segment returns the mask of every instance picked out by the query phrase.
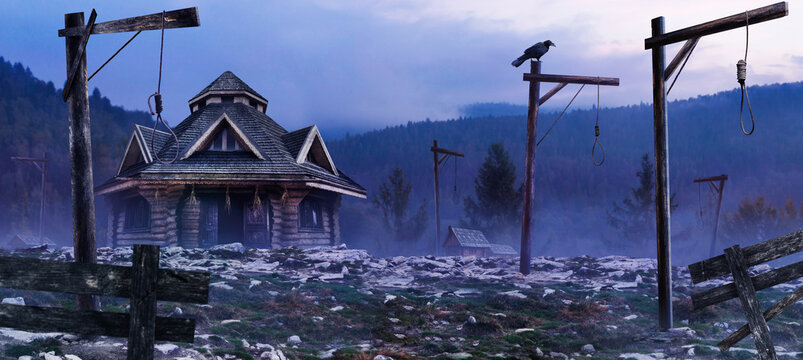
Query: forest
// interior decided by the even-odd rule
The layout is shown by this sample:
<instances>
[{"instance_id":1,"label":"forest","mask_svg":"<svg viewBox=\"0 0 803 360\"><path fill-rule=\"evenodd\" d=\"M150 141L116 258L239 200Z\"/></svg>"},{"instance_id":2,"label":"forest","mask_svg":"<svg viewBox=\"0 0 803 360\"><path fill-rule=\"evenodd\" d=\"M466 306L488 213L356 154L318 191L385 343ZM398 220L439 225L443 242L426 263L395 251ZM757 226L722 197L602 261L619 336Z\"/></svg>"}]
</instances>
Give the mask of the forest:
<instances>
[{"instance_id":1,"label":"forest","mask_svg":"<svg viewBox=\"0 0 803 360\"><path fill-rule=\"evenodd\" d=\"M798 185L803 179L798 154L803 133L803 82L750 87L750 95L757 121L755 134L744 137L738 126L739 93L737 89L669 102L670 135L670 188L676 195L676 208L672 216L673 247L689 250L707 249L697 257L694 251L677 251L690 257L678 259L680 264L707 256L712 220L712 200L709 189L692 183L693 178L727 174L720 225L720 249L737 242L745 246L801 226L803 192ZM440 147L465 153L465 158L449 159L441 168L441 201L442 237L449 225L467 224L466 198L477 199L474 182L492 144L500 144L508 154L515 173L514 190L520 187L524 162L524 128L526 120L522 105L477 103L463 107L464 116L441 121L423 120L338 138L324 137L336 165L369 191L369 200L345 198L341 215L343 237L350 246L363 247L383 255L427 251L434 241L434 219L432 141L437 140ZM600 109L600 138L606 149L606 161L600 168L593 165L591 156L596 108L569 110L537 149L535 194L536 198L534 255L622 254L654 257L650 236L633 238L609 222L611 212L639 189L643 155L652 160L652 107L644 103L630 106ZM40 174L32 165L10 161L10 156L39 156L46 151L52 160L48 165L45 236L60 244L70 244L69 158L66 108L54 83L37 80L21 63L13 64L0 57L0 125L6 134L0 152L0 199L7 207L6 215L0 219L0 228L6 236L17 233L34 232L38 221ZM95 88L90 97L95 185L112 177L134 124L152 125L152 120L144 111L130 111L114 105ZM396 168L400 169L409 185L409 215L424 218L422 235L394 241L373 198ZM105 242L106 215L103 199L96 199L99 246ZM518 246L514 222L512 231L488 234L489 240ZM552 123L558 114L546 111L539 116L539 135Z\"/></svg>"}]
</instances>

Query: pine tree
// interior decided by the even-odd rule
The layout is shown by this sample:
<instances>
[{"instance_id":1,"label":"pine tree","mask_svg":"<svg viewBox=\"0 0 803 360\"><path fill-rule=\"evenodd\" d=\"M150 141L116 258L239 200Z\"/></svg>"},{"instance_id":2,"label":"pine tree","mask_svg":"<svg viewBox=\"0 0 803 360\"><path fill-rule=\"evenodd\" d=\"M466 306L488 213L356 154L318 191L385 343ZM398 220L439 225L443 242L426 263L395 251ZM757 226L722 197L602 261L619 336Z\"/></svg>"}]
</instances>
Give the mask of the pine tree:
<instances>
[{"instance_id":1,"label":"pine tree","mask_svg":"<svg viewBox=\"0 0 803 360\"><path fill-rule=\"evenodd\" d=\"M516 170L507 151L501 143L490 144L487 155L479 170L474 182L475 186L476 200L470 196L464 197L464 209L468 221L463 221L464 225L483 230L494 238L510 238L521 220L520 208L523 190L521 186L517 189L515 185L516 177Z\"/></svg>"},{"instance_id":2,"label":"pine tree","mask_svg":"<svg viewBox=\"0 0 803 360\"><path fill-rule=\"evenodd\" d=\"M654 168L647 152L641 157L641 169L636 172L639 188L631 188L631 194L624 199L621 206L615 201L611 210L607 212L609 224L620 231L621 235L629 241L644 243L650 238L655 238L655 189ZM675 194L670 195L670 211L675 210L678 205L674 200Z\"/></svg>"},{"instance_id":3,"label":"pine tree","mask_svg":"<svg viewBox=\"0 0 803 360\"><path fill-rule=\"evenodd\" d=\"M408 182L404 173L400 168L394 168L388 178L379 187L378 195L374 195L373 200L374 205L382 211L383 218L383 222L388 231L392 233L395 241L409 241L414 242L420 238L426 228L428 219L426 214L425 203L422 203L416 213L408 218L407 215L410 203L410 194L412 190L412 185Z\"/></svg>"}]
</instances>

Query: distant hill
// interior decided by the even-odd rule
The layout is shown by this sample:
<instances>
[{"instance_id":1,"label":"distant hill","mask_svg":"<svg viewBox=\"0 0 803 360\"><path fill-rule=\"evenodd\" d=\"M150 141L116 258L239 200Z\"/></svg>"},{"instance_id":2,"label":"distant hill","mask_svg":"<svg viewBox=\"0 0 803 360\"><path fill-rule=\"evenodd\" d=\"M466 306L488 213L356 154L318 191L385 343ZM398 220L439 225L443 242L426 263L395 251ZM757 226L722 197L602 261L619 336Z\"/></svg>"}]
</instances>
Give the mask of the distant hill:
<instances>
[{"instance_id":1,"label":"distant hill","mask_svg":"<svg viewBox=\"0 0 803 360\"><path fill-rule=\"evenodd\" d=\"M10 161L11 156L41 157L43 152L48 152L49 161L46 194L45 235L63 245L72 244L68 128L68 116L66 103L61 100L61 90L56 88L52 82L46 82L36 79L28 68L19 63L12 64L0 56L0 128L3 132L0 141L0 200L6 207L0 220L0 231L7 236L16 233L36 232L39 220L40 186L41 174L30 164ZM89 99L92 128L93 172L96 184L114 175L134 124L153 125L150 115L141 111L129 111L114 105L95 88ZM105 236L106 211L102 201L96 201L98 239L101 245Z\"/></svg>"},{"instance_id":2,"label":"distant hill","mask_svg":"<svg viewBox=\"0 0 803 360\"><path fill-rule=\"evenodd\" d=\"M673 217L672 232L678 234L675 245L681 246L683 241L708 241L688 235L695 226L694 214L698 207L698 190L692 178L728 174L730 178L725 187L723 211L731 212L744 197L762 194L779 207L787 197L803 202L803 163L799 160L803 142L803 82L751 87L750 93L757 124L753 136L743 136L739 127L739 93L736 89L669 103L670 143L670 186L680 205ZM630 249L618 239L606 222L606 211L614 201L621 201L635 184L641 154L653 152L652 104L639 105L602 109L600 113L601 140L606 150L606 161L602 167L593 166L591 158L595 109L569 111L537 150L536 179L535 250L562 254L623 252L654 257L654 249ZM370 197L394 167L401 167L412 181L414 202L428 201L428 210L434 220L432 153L428 150L435 138L441 147L466 153L466 157L457 161L457 197L454 193L455 171L450 159L441 170L442 228L456 224L463 213L460 198L474 193L473 180L490 144L499 141L508 149L521 179L523 173L526 116L465 117L444 121L411 122L330 142L328 146L339 167L368 189ZM350 224L356 213L369 218L377 216L370 202L350 199L344 202L344 238L359 239L368 245L378 236L368 229L381 230L378 221L363 219ZM470 105L473 113L517 108L509 104ZM556 113L541 113L539 121L539 137L556 117ZM621 243L620 249L600 245L601 236L611 243ZM434 233L432 229L418 246L431 243ZM501 239L517 247L518 239Z\"/></svg>"}]
</instances>

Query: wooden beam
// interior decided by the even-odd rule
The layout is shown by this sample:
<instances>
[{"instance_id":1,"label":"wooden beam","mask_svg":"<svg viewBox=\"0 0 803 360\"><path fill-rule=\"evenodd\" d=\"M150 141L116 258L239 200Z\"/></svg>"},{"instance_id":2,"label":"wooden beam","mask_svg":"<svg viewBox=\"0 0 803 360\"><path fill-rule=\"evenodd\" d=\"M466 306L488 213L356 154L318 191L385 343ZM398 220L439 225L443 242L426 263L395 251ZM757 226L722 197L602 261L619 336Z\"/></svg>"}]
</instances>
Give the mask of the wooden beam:
<instances>
[{"instance_id":1,"label":"wooden beam","mask_svg":"<svg viewBox=\"0 0 803 360\"><path fill-rule=\"evenodd\" d=\"M101 34L162 29L162 12L152 14L116 20L96 24L90 34ZM181 9L165 12L165 29L181 28L188 27L196 27L200 25L199 17L197 7ZM84 27L69 27L58 31L58 37L71 36L82 36L86 31Z\"/></svg>"},{"instance_id":2,"label":"wooden beam","mask_svg":"<svg viewBox=\"0 0 803 360\"><path fill-rule=\"evenodd\" d=\"M803 230L802 230L756 244L743 249L747 266L752 266L773 260L802 251L803 251ZM721 276L729 274L729 268L723 254L715 257L689 265L688 267L693 283L695 284Z\"/></svg>"},{"instance_id":3,"label":"wooden beam","mask_svg":"<svg viewBox=\"0 0 803 360\"><path fill-rule=\"evenodd\" d=\"M21 157L11 157L11 160L22 161L41 162L49 162L50 160L51 159L45 158L41 158Z\"/></svg>"},{"instance_id":4,"label":"wooden beam","mask_svg":"<svg viewBox=\"0 0 803 360\"><path fill-rule=\"evenodd\" d=\"M542 105L566 86L569 84L565 82L562 83L560 83L554 87L545 94L539 99L539 106Z\"/></svg>"},{"instance_id":5,"label":"wooden beam","mask_svg":"<svg viewBox=\"0 0 803 360\"><path fill-rule=\"evenodd\" d=\"M645 39L645 50L651 49L657 47L725 31L745 26L746 23L749 19L749 25L752 25L786 16L788 15L788 6L786 2L780 2L775 4L744 12L671 32L659 35L653 35L652 37Z\"/></svg>"},{"instance_id":6,"label":"wooden beam","mask_svg":"<svg viewBox=\"0 0 803 360\"><path fill-rule=\"evenodd\" d=\"M666 68L664 74L664 81L667 81L686 56L694 49L699 41L699 37L688 40L685 44L684 44Z\"/></svg>"},{"instance_id":7,"label":"wooden beam","mask_svg":"<svg viewBox=\"0 0 803 360\"><path fill-rule=\"evenodd\" d=\"M758 298L754 287L748 272L748 268L745 263L743 254L739 245L725 249L725 255L732 273L735 286L749 325L750 331L753 337L758 353L758 358L762 360L777 360L777 356L769 333L769 329L762 315Z\"/></svg>"},{"instance_id":8,"label":"wooden beam","mask_svg":"<svg viewBox=\"0 0 803 360\"><path fill-rule=\"evenodd\" d=\"M803 299L803 287L800 287L782 299L764 312L763 315L765 321L769 321L785 310L785 309ZM746 337L750 334L749 324L745 324L736 331L720 342L717 345L722 352L726 351L731 347Z\"/></svg>"},{"instance_id":9,"label":"wooden beam","mask_svg":"<svg viewBox=\"0 0 803 360\"><path fill-rule=\"evenodd\" d=\"M0 257L0 287L28 290L82 294L127 298L131 296L131 267L114 265L65 262L13 257ZM208 294L210 274L206 273L167 269L159 269L158 274L157 296L159 300L205 304L208 302Z\"/></svg>"},{"instance_id":10,"label":"wooden beam","mask_svg":"<svg viewBox=\"0 0 803 360\"><path fill-rule=\"evenodd\" d=\"M757 291L797 279L803 276L803 261L784 266L774 270L757 275L752 278L753 287ZM738 297L736 286L732 283L713 288L707 290L696 294L692 294L693 309L696 310Z\"/></svg>"},{"instance_id":11,"label":"wooden beam","mask_svg":"<svg viewBox=\"0 0 803 360\"><path fill-rule=\"evenodd\" d=\"M61 332L77 334L119 337L127 337L129 329L129 315L122 313L72 310L54 307L27 306L6 304L0 304L0 327L4 327L37 332ZM156 317L156 341L172 341L193 343L194 339L195 319L168 317Z\"/></svg>"},{"instance_id":12,"label":"wooden beam","mask_svg":"<svg viewBox=\"0 0 803 360\"><path fill-rule=\"evenodd\" d=\"M540 74L530 73L523 74L523 81L535 81L542 82L561 83L584 84L614 86L619 86L619 78L601 77L578 76L570 75Z\"/></svg>"},{"instance_id":13,"label":"wooden beam","mask_svg":"<svg viewBox=\"0 0 803 360\"><path fill-rule=\"evenodd\" d=\"M463 153L453 151L432 146L430 150L436 153L440 153L450 155L461 157L465 157Z\"/></svg>"},{"instance_id":14,"label":"wooden beam","mask_svg":"<svg viewBox=\"0 0 803 360\"><path fill-rule=\"evenodd\" d=\"M728 180L728 176L724 174L723 175L715 176L711 177L699 178L693 180L694 183L717 181ZM748 248L743 249L747 251Z\"/></svg>"}]
</instances>

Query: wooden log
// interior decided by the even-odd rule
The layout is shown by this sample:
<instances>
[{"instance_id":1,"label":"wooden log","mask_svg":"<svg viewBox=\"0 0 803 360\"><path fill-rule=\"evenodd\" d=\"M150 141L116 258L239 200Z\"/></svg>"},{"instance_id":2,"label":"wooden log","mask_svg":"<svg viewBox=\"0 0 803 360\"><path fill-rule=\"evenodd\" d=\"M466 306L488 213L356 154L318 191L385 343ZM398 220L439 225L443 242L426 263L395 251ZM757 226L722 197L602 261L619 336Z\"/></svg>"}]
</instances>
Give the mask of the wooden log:
<instances>
[{"instance_id":1,"label":"wooden log","mask_svg":"<svg viewBox=\"0 0 803 360\"><path fill-rule=\"evenodd\" d=\"M69 138L71 181L71 189L74 251L75 263L97 263L96 245L94 191L92 168L91 140L86 61L86 53L79 54L82 38L74 36L65 37L66 45L67 71L70 73L73 61L77 61L78 67L74 74L74 80L70 88L68 101L69 119ZM78 295L76 299L77 309L82 310L98 310L99 300L86 295ZM65 14L65 27L77 27L83 29L84 22L83 13Z\"/></svg>"},{"instance_id":2,"label":"wooden log","mask_svg":"<svg viewBox=\"0 0 803 360\"><path fill-rule=\"evenodd\" d=\"M539 99L539 106L542 105L561 90L566 86L569 84L564 82L560 83L551 89Z\"/></svg>"},{"instance_id":3,"label":"wooden log","mask_svg":"<svg viewBox=\"0 0 803 360\"><path fill-rule=\"evenodd\" d=\"M533 206L534 200L535 164L537 147L536 142L538 114L540 93L540 81L531 81L529 84L528 103L528 116L526 128L526 145L525 162L524 185L524 194L522 208L522 228L520 242L520 273L526 275L530 273L531 267L531 234ZM530 75L541 75L541 61L530 61L531 71Z\"/></svg>"},{"instance_id":4,"label":"wooden log","mask_svg":"<svg viewBox=\"0 0 803 360\"><path fill-rule=\"evenodd\" d=\"M130 288L132 276L131 267L101 264L85 264L13 257L0 257L0 287L17 289L94 295L127 298L131 296ZM208 294L210 274L206 273L169 269L159 269L157 277L158 281L157 290L158 300L204 304L208 302Z\"/></svg>"},{"instance_id":5,"label":"wooden log","mask_svg":"<svg viewBox=\"0 0 803 360\"><path fill-rule=\"evenodd\" d=\"M749 267L773 260L802 251L803 251L803 230L801 230L747 247L742 250L746 259L746 265ZM696 284L717 277L729 274L729 268L723 254L715 257L689 265L688 268L692 279L692 283Z\"/></svg>"},{"instance_id":6,"label":"wooden log","mask_svg":"<svg viewBox=\"0 0 803 360\"><path fill-rule=\"evenodd\" d=\"M664 80L665 60L665 52L663 47L659 47L652 50L653 87L653 118L654 140L654 159L656 175L656 183L655 202L656 206L657 274L658 305L659 327L661 331L666 331L673 327L671 261L670 203L668 147L668 122L666 98L666 85ZM651 20L651 28L653 37L664 33L664 17L659 17Z\"/></svg>"},{"instance_id":7,"label":"wooden log","mask_svg":"<svg viewBox=\"0 0 803 360\"><path fill-rule=\"evenodd\" d=\"M681 48L675 56L670 62L667 66L664 72L664 81L667 81L681 63L696 46L700 39L699 37L688 40Z\"/></svg>"},{"instance_id":8,"label":"wooden log","mask_svg":"<svg viewBox=\"0 0 803 360\"><path fill-rule=\"evenodd\" d=\"M157 274L159 262L159 247L152 245L134 245L133 258L130 305L130 317L127 356L127 360L153 360L157 303Z\"/></svg>"},{"instance_id":9,"label":"wooden log","mask_svg":"<svg viewBox=\"0 0 803 360\"><path fill-rule=\"evenodd\" d=\"M539 74L533 73L526 73L522 76L524 81L536 81L541 82L562 83L585 84L612 86L619 86L619 78L601 77L578 76L572 75Z\"/></svg>"},{"instance_id":10,"label":"wooden log","mask_svg":"<svg viewBox=\"0 0 803 360\"><path fill-rule=\"evenodd\" d=\"M782 299L764 312L763 315L765 321L769 321L785 310L785 309L803 299L803 287L800 287ZM726 351L731 347L743 339L750 334L749 324L745 324L736 331L720 342L717 345L721 351Z\"/></svg>"},{"instance_id":11,"label":"wooden log","mask_svg":"<svg viewBox=\"0 0 803 360\"><path fill-rule=\"evenodd\" d=\"M786 16L788 15L788 6L786 2L780 2L778 3L749 11L747 13L743 12L737 14L667 33L658 35L654 34L652 37L645 39L645 50L651 49L665 45L713 34L745 26L748 19L750 25L752 25Z\"/></svg>"},{"instance_id":12,"label":"wooden log","mask_svg":"<svg viewBox=\"0 0 803 360\"><path fill-rule=\"evenodd\" d=\"M89 36L82 36L78 47L71 61L71 64L68 63L67 81L62 92L62 100L66 101L72 88L72 85L76 78L82 58L84 55L85 49L88 42ZM97 15L96 11L93 9L90 15L90 18L85 28L85 32L90 31L94 27L94 23Z\"/></svg>"},{"instance_id":13,"label":"wooden log","mask_svg":"<svg viewBox=\"0 0 803 360\"><path fill-rule=\"evenodd\" d=\"M0 327L5 327L36 332L61 332L86 335L92 335L116 337L128 337L129 315L114 312L79 311L53 307L28 306L5 304L0 304ZM187 318L156 317L156 340L161 341L194 342L195 320Z\"/></svg>"},{"instance_id":14,"label":"wooden log","mask_svg":"<svg viewBox=\"0 0 803 360\"><path fill-rule=\"evenodd\" d=\"M769 333L769 329L764 318L763 318L759 302L749 274L741 248L737 244L735 246L725 249L725 255L731 271L737 291L740 300L748 322L758 353L758 358L762 360L777 360L777 356Z\"/></svg>"},{"instance_id":15,"label":"wooden log","mask_svg":"<svg viewBox=\"0 0 803 360\"><path fill-rule=\"evenodd\" d=\"M152 14L110 21L96 24L92 30L91 34L99 34L162 29L162 12ZM196 27L200 25L198 12L196 7L182 9L165 12L165 29L189 27ZM70 36L81 36L85 32L84 28L75 25L65 24L65 29L61 29L57 32L59 37Z\"/></svg>"},{"instance_id":16,"label":"wooden log","mask_svg":"<svg viewBox=\"0 0 803 360\"><path fill-rule=\"evenodd\" d=\"M753 277L752 282L756 291L762 290L767 288L803 277L803 261L797 263L788 265ZM707 306L715 304L738 297L736 286L732 283L717 287L692 295L693 308L697 310Z\"/></svg>"}]
</instances>

